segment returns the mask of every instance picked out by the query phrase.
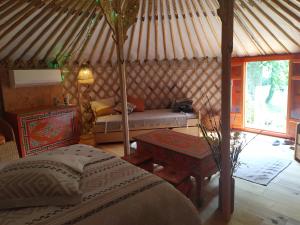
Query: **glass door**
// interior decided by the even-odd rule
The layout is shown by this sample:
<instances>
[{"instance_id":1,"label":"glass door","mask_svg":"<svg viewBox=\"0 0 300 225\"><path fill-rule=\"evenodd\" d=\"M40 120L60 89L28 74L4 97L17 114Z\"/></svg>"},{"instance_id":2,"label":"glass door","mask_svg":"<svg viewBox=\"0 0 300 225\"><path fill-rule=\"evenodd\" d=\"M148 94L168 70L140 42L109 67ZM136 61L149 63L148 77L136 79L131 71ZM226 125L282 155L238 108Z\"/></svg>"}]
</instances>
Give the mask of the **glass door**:
<instances>
[{"instance_id":1,"label":"glass door","mask_svg":"<svg viewBox=\"0 0 300 225\"><path fill-rule=\"evenodd\" d=\"M260 130L264 130L279 133L286 133L288 98L289 63L289 60L274 60L272 61L266 61L248 62L246 65L246 79L245 84L246 88L245 93L245 127L248 128Z\"/></svg>"}]
</instances>

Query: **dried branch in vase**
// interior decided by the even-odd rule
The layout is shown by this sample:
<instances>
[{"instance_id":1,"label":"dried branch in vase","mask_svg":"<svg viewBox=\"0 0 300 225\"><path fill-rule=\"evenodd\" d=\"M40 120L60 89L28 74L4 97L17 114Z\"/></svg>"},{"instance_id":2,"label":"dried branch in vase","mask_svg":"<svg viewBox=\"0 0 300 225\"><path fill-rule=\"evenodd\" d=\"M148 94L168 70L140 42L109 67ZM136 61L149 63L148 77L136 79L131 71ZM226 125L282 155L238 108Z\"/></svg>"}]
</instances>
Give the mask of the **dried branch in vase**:
<instances>
[{"instance_id":1,"label":"dried branch in vase","mask_svg":"<svg viewBox=\"0 0 300 225\"><path fill-rule=\"evenodd\" d=\"M221 129L222 127L221 120L213 114L208 112L207 119L204 124L202 121L198 126L201 130L203 136L208 144L217 167L220 172L221 170L221 154L222 134ZM239 160L240 154L245 147L258 136L262 132L260 132L247 142L246 136L247 135L241 132L231 130L230 151L231 173L232 177L234 173L241 164ZM211 112L213 110L208 110Z\"/></svg>"}]
</instances>

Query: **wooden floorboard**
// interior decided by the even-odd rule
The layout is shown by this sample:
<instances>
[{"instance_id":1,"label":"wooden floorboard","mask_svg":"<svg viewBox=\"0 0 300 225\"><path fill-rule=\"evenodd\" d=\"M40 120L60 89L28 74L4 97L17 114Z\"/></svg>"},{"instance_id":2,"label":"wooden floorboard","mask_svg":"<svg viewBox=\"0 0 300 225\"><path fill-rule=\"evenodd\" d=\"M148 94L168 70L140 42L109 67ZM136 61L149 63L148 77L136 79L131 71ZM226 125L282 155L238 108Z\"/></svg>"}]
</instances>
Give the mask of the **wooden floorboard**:
<instances>
[{"instance_id":1,"label":"wooden floorboard","mask_svg":"<svg viewBox=\"0 0 300 225\"><path fill-rule=\"evenodd\" d=\"M239 179L235 178L236 183L235 188L235 210L229 223L223 221L218 210L218 175L212 177L211 181L205 186L205 198L202 207L198 209L202 220L202 224L207 225L221 225L225 224L236 225L300 225L300 164L293 160L292 164L275 178L268 186L263 186ZM123 148L122 144L106 144L97 146L102 149L118 156L123 156ZM176 130L185 133L197 135L197 129L188 129L184 128ZM291 151L290 157L293 159L293 152Z\"/></svg>"}]
</instances>

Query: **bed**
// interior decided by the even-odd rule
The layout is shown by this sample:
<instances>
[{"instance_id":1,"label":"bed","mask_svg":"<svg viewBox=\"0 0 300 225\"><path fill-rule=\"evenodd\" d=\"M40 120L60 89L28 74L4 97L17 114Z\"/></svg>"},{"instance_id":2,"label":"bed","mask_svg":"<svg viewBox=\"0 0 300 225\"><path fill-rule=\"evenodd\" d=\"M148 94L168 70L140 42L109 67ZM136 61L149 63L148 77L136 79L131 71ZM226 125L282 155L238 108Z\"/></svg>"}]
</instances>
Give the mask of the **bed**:
<instances>
[{"instance_id":1,"label":"bed","mask_svg":"<svg viewBox=\"0 0 300 225\"><path fill-rule=\"evenodd\" d=\"M129 123L130 137L131 137L151 131L155 129L176 128L180 127L195 126L198 121L196 114L192 113L174 112L170 109L158 109L154 110L146 110L143 112L134 112L128 115ZM98 117L95 120L95 125L93 129L93 133L95 134L95 139L96 143L114 142L123 141L122 131L122 115L118 114L119 115L110 115Z\"/></svg>"},{"instance_id":2,"label":"bed","mask_svg":"<svg viewBox=\"0 0 300 225\"><path fill-rule=\"evenodd\" d=\"M55 151L61 154L65 154L80 155L90 157L91 161L84 169L81 185L84 194L82 203L73 206L53 207L55 206L25 208L9 210L0 210L0 224L5 225L74 225L130 225L181 225L185 224L192 225L200 224L199 214L190 201L169 184L159 178L112 155L86 145L79 144L60 148Z\"/></svg>"}]
</instances>

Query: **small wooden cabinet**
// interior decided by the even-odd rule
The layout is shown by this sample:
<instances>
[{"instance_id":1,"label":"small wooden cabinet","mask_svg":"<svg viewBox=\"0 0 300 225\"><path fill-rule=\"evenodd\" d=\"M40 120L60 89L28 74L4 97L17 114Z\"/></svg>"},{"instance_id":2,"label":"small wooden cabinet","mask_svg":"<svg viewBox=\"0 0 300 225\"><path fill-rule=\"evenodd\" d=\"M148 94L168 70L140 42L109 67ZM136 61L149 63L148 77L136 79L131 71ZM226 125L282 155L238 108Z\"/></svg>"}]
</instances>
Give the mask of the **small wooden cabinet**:
<instances>
[{"instance_id":1,"label":"small wooden cabinet","mask_svg":"<svg viewBox=\"0 0 300 225\"><path fill-rule=\"evenodd\" d=\"M231 117L230 119L232 128L243 128L243 123L244 103L243 98L244 92L243 94L244 88L244 77L245 63L241 62L233 62L232 65L231 89Z\"/></svg>"},{"instance_id":2,"label":"small wooden cabinet","mask_svg":"<svg viewBox=\"0 0 300 225\"><path fill-rule=\"evenodd\" d=\"M289 85L288 110L287 131L288 136L294 138L296 137L296 126L300 121L300 58L290 59L290 66Z\"/></svg>"},{"instance_id":3,"label":"small wooden cabinet","mask_svg":"<svg viewBox=\"0 0 300 225\"><path fill-rule=\"evenodd\" d=\"M45 108L33 110L26 110L6 113L6 118L8 122L10 122L14 129L17 139L18 148L22 157L39 153L39 152L48 151L58 147L70 145L79 142L78 121L77 110L75 106L68 106L66 107Z\"/></svg>"}]
</instances>

